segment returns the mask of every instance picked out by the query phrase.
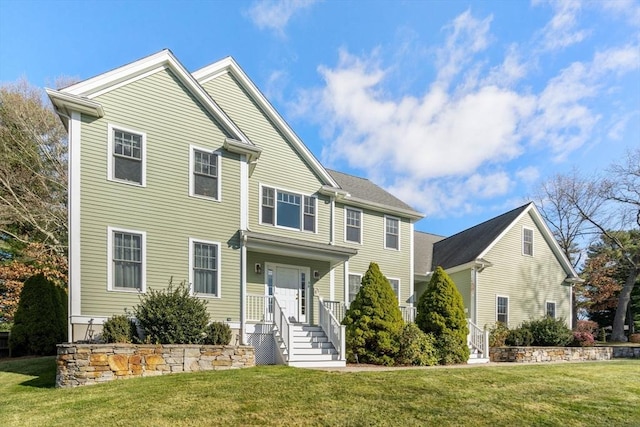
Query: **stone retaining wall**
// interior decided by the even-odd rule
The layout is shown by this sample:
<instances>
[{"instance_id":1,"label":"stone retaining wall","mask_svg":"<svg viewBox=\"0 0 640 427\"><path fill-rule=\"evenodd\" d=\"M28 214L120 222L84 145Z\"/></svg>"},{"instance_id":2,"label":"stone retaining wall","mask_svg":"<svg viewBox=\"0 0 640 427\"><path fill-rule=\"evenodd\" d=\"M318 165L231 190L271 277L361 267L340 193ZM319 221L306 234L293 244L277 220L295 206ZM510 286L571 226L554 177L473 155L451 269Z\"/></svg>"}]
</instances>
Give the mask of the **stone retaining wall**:
<instances>
[{"instance_id":1,"label":"stone retaining wall","mask_svg":"<svg viewBox=\"0 0 640 427\"><path fill-rule=\"evenodd\" d=\"M609 360L616 358L640 358L640 347L496 347L490 349L490 358L491 362L504 362L527 363L545 362L568 361L586 361Z\"/></svg>"},{"instance_id":2,"label":"stone retaining wall","mask_svg":"<svg viewBox=\"0 0 640 427\"><path fill-rule=\"evenodd\" d=\"M244 368L255 366L255 355L254 348L249 346L178 345L97 344L59 344L57 351L57 364L56 387L73 387L129 378L155 376L173 373Z\"/></svg>"}]
</instances>

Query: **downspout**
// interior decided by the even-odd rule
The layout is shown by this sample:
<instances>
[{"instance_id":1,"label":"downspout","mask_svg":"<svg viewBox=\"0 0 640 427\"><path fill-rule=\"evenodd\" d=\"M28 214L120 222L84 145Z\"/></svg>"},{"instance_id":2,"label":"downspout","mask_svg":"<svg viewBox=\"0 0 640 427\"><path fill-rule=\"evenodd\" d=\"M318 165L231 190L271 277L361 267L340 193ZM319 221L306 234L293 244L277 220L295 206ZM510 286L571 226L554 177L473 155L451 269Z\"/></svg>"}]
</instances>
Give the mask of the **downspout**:
<instances>
[{"instance_id":1,"label":"downspout","mask_svg":"<svg viewBox=\"0 0 640 427\"><path fill-rule=\"evenodd\" d=\"M335 219L335 196L330 196L330 236L329 243L330 245L334 245L334 241L335 239L334 235Z\"/></svg>"},{"instance_id":2,"label":"downspout","mask_svg":"<svg viewBox=\"0 0 640 427\"><path fill-rule=\"evenodd\" d=\"M241 232L240 244L241 246L241 267L240 272L241 276L240 303L240 345L246 345L246 338L245 334L246 330L246 271L246 244L247 238L246 234Z\"/></svg>"}]
</instances>

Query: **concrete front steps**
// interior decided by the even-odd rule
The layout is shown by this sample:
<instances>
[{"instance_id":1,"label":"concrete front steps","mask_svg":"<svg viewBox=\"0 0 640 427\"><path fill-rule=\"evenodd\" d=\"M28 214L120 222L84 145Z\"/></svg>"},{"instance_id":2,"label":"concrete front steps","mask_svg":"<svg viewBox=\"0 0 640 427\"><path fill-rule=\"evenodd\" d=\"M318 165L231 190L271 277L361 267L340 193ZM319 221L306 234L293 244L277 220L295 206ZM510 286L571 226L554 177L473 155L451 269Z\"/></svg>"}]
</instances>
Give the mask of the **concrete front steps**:
<instances>
[{"instance_id":1,"label":"concrete front steps","mask_svg":"<svg viewBox=\"0 0 640 427\"><path fill-rule=\"evenodd\" d=\"M335 349L322 329L318 326L295 324L293 326L293 356L288 360L287 365L297 367L346 367L346 360L340 360L338 351Z\"/></svg>"}]
</instances>

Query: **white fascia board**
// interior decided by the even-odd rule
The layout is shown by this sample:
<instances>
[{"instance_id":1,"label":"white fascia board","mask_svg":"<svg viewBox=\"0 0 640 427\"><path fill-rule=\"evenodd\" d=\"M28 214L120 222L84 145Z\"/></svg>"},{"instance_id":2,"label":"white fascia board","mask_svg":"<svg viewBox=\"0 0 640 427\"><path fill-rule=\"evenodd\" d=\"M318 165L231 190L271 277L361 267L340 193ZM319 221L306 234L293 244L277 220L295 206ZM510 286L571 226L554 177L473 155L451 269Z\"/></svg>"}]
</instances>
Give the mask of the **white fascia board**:
<instances>
[{"instance_id":1,"label":"white fascia board","mask_svg":"<svg viewBox=\"0 0 640 427\"><path fill-rule=\"evenodd\" d=\"M225 128L235 138L249 145L253 145L243 133L230 119L226 114L211 98L208 94L169 50L165 49L157 53L76 84L62 90L63 93L84 97L90 99L145 76L152 74L167 68L174 72L190 91Z\"/></svg>"},{"instance_id":2,"label":"white fascia board","mask_svg":"<svg viewBox=\"0 0 640 427\"><path fill-rule=\"evenodd\" d=\"M232 57L227 57L210 65L202 68L192 73L192 75L201 85L227 72L231 73L241 84L254 100L294 146L311 167L324 179L325 183L334 187L339 187L331 176L271 104Z\"/></svg>"},{"instance_id":3,"label":"white fascia board","mask_svg":"<svg viewBox=\"0 0 640 427\"><path fill-rule=\"evenodd\" d=\"M484 258L489 251L513 228L515 224L516 224L526 215L527 215L533 205L532 201L518 216L513 220L509 226L504 229L486 248L477 256L477 259Z\"/></svg>"},{"instance_id":4,"label":"white fascia board","mask_svg":"<svg viewBox=\"0 0 640 427\"><path fill-rule=\"evenodd\" d=\"M52 103L56 108L58 112L70 117L72 111L75 111L95 117L99 118L104 116L104 111L101 104L92 100L78 96L47 88L44 88Z\"/></svg>"}]
</instances>

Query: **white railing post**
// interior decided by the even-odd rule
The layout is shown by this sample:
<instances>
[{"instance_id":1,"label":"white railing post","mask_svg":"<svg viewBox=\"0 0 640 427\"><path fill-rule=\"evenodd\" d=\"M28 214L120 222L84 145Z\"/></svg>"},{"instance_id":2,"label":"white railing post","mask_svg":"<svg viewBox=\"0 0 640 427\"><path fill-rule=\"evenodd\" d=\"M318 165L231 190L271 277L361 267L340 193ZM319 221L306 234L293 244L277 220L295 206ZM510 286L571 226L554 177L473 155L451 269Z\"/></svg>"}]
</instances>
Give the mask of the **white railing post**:
<instances>
[{"instance_id":1,"label":"white railing post","mask_svg":"<svg viewBox=\"0 0 640 427\"><path fill-rule=\"evenodd\" d=\"M278 301L274 295L273 299L274 315L274 320L277 328L284 343L288 356L286 361L291 361L293 356L293 329L290 324Z\"/></svg>"},{"instance_id":2,"label":"white railing post","mask_svg":"<svg viewBox=\"0 0 640 427\"><path fill-rule=\"evenodd\" d=\"M334 314L333 310L326 306L328 305L333 307L333 304L329 304L325 305L325 303L320 295L316 294L316 297L318 301L319 313L319 320L320 326L339 355L340 360L346 360L346 331L345 326L341 325Z\"/></svg>"}]
</instances>

